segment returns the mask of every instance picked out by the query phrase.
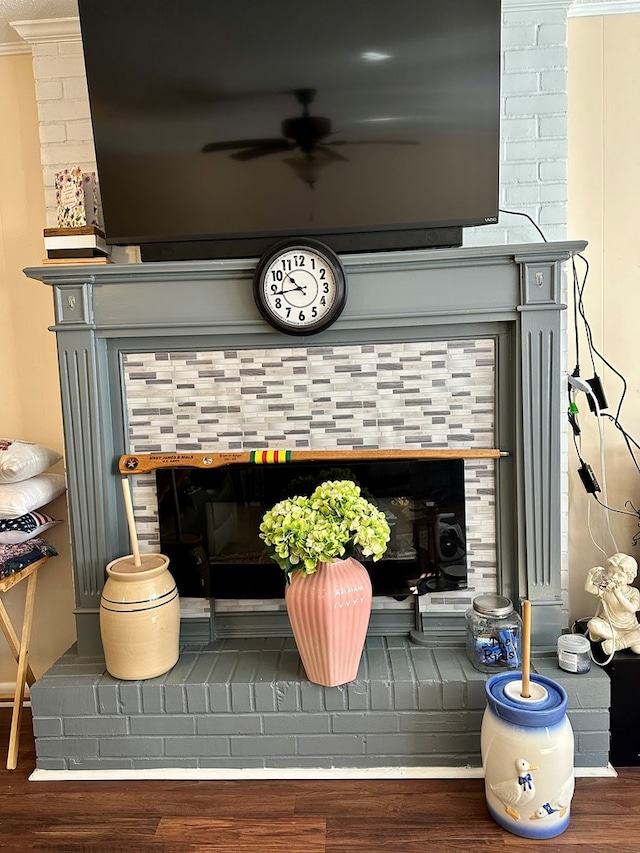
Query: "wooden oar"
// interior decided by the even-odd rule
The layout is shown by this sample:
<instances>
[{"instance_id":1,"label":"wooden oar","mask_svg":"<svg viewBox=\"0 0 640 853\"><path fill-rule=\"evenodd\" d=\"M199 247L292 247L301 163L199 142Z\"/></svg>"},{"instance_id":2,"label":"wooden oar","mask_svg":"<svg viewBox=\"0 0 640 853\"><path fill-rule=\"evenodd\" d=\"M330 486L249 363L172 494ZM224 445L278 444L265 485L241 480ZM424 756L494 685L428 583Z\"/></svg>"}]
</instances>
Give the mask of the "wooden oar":
<instances>
[{"instance_id":1,"label":"wooden oar","mask_svg":"<svg viewBox=\"0 0 640 853\"><path fill-rule=\"evenodd\" d=\"M119 460L119 471L123 474L147 473L162 468L217 468L235 464L275 464L305 461L363 461L371 459L416 459L420 460L439 459L496 459L509 454L497 449L457 449L442 448L438 449L363 449L341 450L278 450L226 452L173 453L147 453L123 455Z\"/></svg>"}]
</instances>

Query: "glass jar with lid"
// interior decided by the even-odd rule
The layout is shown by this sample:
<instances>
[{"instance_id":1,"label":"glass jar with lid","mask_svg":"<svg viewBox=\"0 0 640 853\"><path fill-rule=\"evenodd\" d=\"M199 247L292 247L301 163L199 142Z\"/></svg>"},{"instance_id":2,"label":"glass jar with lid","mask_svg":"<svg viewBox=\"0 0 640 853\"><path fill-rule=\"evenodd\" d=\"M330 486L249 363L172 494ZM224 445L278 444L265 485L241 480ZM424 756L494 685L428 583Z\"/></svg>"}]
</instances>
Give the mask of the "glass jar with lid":
<instances>
[{"instance_id":1,"label":"glass jar with lid","mask_svg":"<svg viewBox=\"0 0 640 853\"><path fill-rule=\"evenodd\" d=\"M512 603L508 598L495 594L483 594L473 599L473 606L466 613L466 649L470 661L476 669L482 672L491 673L508 670L517 670L521 668L521 645L522 623L519 614L515 611Z\"/></svg>"}]
</instances>

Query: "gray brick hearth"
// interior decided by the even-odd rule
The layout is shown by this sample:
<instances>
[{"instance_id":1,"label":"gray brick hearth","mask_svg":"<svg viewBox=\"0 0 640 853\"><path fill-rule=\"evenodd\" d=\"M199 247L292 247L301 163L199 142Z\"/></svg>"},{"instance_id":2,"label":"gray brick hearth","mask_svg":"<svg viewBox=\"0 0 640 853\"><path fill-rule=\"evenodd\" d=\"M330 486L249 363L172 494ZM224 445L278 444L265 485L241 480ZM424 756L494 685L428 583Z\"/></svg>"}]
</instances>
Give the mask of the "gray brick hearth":
<instances>
[{"instance_id":1,"label":"gray brick hearth","mask_svg":"<svg viewBox=\"0 0 640 853\"><path fill-rule=\"evenodd\" d=\"M462 648L431 649L413 644L403 637L369 637L356 680L340 687L326 689L307 680L292 638L280 638L215 641L205 646L184 646L178 664L162 677L141 681L118 681L106 673L103 658L79 658L72 648L31 690L39 771L128 771L179 768L260 773L279 770L359 770L412 773L426 768L480 768L480 729L485 703L485 675L473 669ZM587 674L574 675L559 670L553 657L535 660L534 669L562 684L569 694L569 715L576 738L576 768L605 768L608 762L609 734L609 678L597 667Z\"/></svg>"}]
</instances>

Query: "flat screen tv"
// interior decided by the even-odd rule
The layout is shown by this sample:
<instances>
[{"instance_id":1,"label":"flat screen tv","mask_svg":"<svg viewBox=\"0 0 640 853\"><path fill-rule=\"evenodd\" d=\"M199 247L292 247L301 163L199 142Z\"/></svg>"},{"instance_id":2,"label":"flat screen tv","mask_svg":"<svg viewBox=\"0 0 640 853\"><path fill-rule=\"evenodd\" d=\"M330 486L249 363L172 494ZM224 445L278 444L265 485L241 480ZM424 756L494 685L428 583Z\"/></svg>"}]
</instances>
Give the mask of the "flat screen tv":
<instances>
[{"instance_id":1,"label":"flat screen tv","mask_svg":"<svg viewBox=\"0 0 640 853\"><path fill-rule=\"evenodd\" d=\"M463 227L494 223L498 217L501 0L122 0L78 0L106 237L112 245L141 245L142 260L255 257L283 238L313 236L340 252L378 251L461 244Z\"/></svg>"}]
</instances>

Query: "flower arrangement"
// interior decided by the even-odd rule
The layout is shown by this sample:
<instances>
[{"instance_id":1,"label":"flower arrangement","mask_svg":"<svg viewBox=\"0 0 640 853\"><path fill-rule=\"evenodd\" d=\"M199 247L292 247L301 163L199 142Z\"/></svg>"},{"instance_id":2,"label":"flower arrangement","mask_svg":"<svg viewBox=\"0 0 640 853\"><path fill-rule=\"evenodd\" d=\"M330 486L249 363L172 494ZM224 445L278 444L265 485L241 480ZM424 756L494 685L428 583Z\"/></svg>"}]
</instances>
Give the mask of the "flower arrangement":
<instances>
[{"instance_id":1,"label":"flower arrangement","mask_svg":"<svg viewBox=\"0 0 640 853\"><path fill-rule=\"evenodd\" d=\"M316 571L318 562L330 562L352 556L357 545L364 557L372 557L374 561L380 560L386 550L391 531L384 513L362 496L360 487L351 480L325 481L309 496L298 496L280 501L263 516L259 535L273 550L272 557L289 576L295 571L311 574Z\"/></svg>"}]
</instances>

